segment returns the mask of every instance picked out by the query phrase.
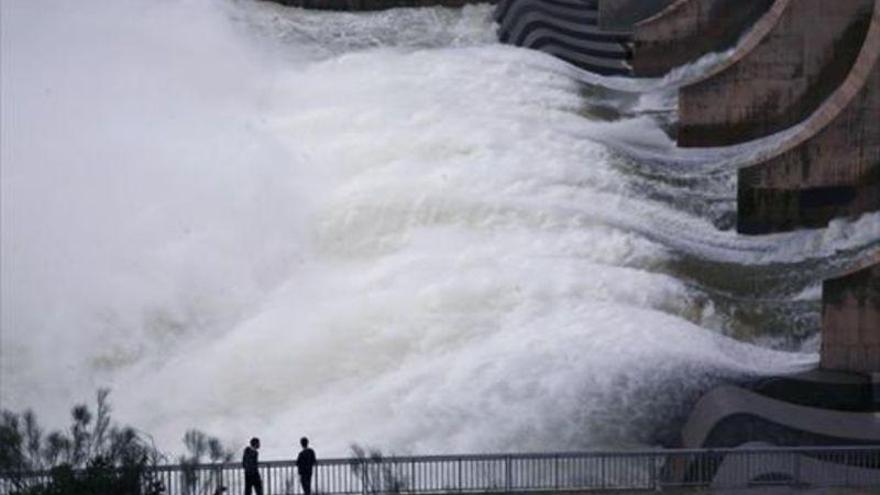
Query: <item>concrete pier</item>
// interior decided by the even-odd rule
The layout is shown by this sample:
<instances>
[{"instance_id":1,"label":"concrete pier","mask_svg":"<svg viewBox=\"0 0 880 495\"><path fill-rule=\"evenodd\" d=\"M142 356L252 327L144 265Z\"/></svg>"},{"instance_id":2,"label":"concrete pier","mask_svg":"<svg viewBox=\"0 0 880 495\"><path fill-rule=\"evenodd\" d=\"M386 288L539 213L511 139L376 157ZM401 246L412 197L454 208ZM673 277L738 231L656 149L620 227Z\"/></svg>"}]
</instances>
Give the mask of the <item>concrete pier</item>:
<instances>
[{"instance_id":1,"label":"concrete pier","mask_svg":"<svg viewBox=\"0 0 880 495\"><path fill-rule=\"evenodd\" d=\"M720 52L734 46L741 35L749 30L772 6L774 0L751 0L747 2L740 0L678 0L660 12L635 24L633 35L634 44L632 65L634 75L638 77L660 77L675 68L694 61L707 54Z\"/></svg>"},{"instance_id":2,"label":"concrete pier","mask_svg":"<svg viewBox=\"0 0 880 495\"><path fill-rule=\"evenodd\" d=\"M820 366L824 369L867 374L880 373L880 262L870 266L823 282L823 335Z\"/></svg>"},{"instance_id":3,"label":"concrete pier","mask_svg":"<svg viewBox=\"0 0 880 495\"><path fill-rule=\"evenodd\" d=\"M759 39L747 45L725 65L709 74L700 81L682 88L679 94L680 123L678 133L678 145L685 147L721 146L740 143L775 133L796 125L817 109L843 82L851 70L865 39L874 9L874 0L777 0L767 20L772 26L766 33L758 31Z\"/></svg>"},{"instance_id":4,"label":"concrete pier","mask_svg":"<svg viewBox=\"0 0 880 495\"><path fill-rule=\"evenodd\" d=\"M778 147L775 154L739 171L737 228L740 233L759 234L809 227L823 227L833 218L854 217L863 213L880 210L880 121L877 117L880 113L880 0L878 0L865 38L846 78L810 117L800 125L801 130Z\"/></svg>"}]
</instances>

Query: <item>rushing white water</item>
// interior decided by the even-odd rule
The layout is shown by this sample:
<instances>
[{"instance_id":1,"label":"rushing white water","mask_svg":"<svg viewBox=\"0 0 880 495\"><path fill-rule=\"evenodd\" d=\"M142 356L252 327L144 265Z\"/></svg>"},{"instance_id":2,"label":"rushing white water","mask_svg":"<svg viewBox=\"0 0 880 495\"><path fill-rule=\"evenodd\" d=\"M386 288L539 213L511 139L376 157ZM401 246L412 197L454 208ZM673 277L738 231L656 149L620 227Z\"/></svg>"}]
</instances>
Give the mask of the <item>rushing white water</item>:
<instances>
[{"instance_id":1,"label":"rushing white water","mask_svg":"<svg viewBox=\"0 0 880 495\"><path fill-rule=\"evenodd\" d=\"M552 450L649 444L663 438L698 392L721 380L798 370L814 362L815 354L783 352L754 344L790 330L771 318L769 328L749 326L742 313L763 305L806 317L809 335L820 277L878 243L878 214L816 230L751 239L718 229L701 202L718 200L718 215L730 214L733 191L728 171L686 190L673 182L681 166L663 174L614 150L614 145L663 136L657 120L641 114L609 121L591 115L578 75L546 55L496 44L488 8L396 10L371 14L312 13L250 1L166 0L11 1L2 2L2 333L0 393L3 408L33 407L54 425L61 425L68 406L109 384L117 418L150 432L171 451L186 428L196 426L235 444L259 434L270 458L289 454L297 437L308 433L322 455L343 454L353 440L397 452Z\"/></svg>"}]
</instances>

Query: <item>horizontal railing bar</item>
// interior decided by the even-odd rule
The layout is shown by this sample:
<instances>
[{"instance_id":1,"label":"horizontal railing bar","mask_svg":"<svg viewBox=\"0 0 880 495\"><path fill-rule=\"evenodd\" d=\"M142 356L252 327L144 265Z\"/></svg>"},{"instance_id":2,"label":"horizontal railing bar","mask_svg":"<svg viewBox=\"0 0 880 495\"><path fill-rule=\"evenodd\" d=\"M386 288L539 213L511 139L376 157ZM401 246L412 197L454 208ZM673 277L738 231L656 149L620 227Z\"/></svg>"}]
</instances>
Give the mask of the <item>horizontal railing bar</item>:
<instances>
[{"instance_id":1,"label":"horizontal railing bar","mask_svg":"<svg viewBox=\"0 0 880 495\"><path fill-rule=\"evenodd\" d=\"M803 447L712 448L708 449L668 449L609 451L593 451L538 453L514 453L404 456L383 456L379 458L327 458L318 460L319 466L348 466L360 464L408 463L431 463L483 461L528 460L554 460L604 458L661 458L669 456L699 455L704 456L723 454L751 455L770 454L805 454L809 453L830 455L837 454L880 451L880 445L861 445L855 446ZM205 463L185 465L179 464L164 464L151 467L149 469L158 472L176 472L184 469L207 470L241 469L241 462L231 461L224 463ZM42 471L14 471L0 472L0 479L10 475L34 477L51 475L51 469ZM260 466L266 468L295 466L295 461L291 460L260 461Z\"/></svg>"},{"instance_id":2,"label":"horizontal railing bar","mask_svg":"<svg viewBox=\"0 0 880 495\"><path fill-rule=\"evenodd\" d=\"M315 492L324 495L374 495L396 493L403 495L480 494L489 495L571 493L677 489L686 487L703 488L718 486L743 488L768 485L880 487L880 445L820 447L759 447L704 449L654 449L650 450L403 456L387 456L320 459L312 480ZM144 487L160 486L165 495L176 495L217 493L225 489L230 493L241 493L246 482L240 462L176 464L147 467L140 480ZM294 460L272 460L260 464L265 495L302 495ZM55 484L51 471L0 473L0 495L17 495L34 488Z\"/></svg>"}]
</instances>

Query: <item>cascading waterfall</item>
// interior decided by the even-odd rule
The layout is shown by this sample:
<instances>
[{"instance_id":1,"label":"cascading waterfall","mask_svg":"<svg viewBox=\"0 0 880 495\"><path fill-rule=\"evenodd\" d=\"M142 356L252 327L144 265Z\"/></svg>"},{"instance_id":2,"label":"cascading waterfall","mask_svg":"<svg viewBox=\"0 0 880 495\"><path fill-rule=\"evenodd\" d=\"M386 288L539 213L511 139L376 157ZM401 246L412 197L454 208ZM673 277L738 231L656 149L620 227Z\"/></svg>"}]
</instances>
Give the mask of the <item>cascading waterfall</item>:
<instances>
[{"instance_id":1,"label":"cascading waterfall","mask_svg":"<svg viewBox=\"0 0 880 495\"><path fill-rule=\"evenodd\" d=\"M827 228L748 239L731 231L737 165L767 142L716 152L677 153L662 128L674 120L667 84L621 90L619 80L592 78L544 54L496 44L489 6L448 9L403 9L367 14L313 13L245 0L136 0L53 2L14 0L2 3L2 318L0 401L5 408L33 407L52 424L62 425L69 405L109 385L117 419L152 433L161 447L172 451L186 428L198 427L235 445L259 434L268 458L289 456L299 435L309 434L321 455L344 455L352 441L399 453L559 450L652 445L669 440L685 410L703 389L718 382L804 369L816 362L819 281L880 244L880 214L833 223Z\"/></svg>"}]
</instances>

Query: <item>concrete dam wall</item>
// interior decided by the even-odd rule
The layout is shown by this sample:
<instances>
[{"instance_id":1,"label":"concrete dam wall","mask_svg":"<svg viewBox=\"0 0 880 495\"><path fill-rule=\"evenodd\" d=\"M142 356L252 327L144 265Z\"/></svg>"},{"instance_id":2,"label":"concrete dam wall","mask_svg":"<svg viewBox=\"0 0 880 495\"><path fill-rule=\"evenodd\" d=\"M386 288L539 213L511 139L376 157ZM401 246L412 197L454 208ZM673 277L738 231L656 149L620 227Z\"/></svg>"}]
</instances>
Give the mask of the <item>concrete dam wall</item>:
<instances>
[{"instance_id":1,"label":"concrete dam wall","mask_svg":"<svg viewBox=\"0 0 880 495\"><path fill-rule=\"evenodd\" d=\"M738 0L499 0L495 11L499 41L546 52L581 68L598 74L657 77L704 55L737 46L734 54L695 82L680 88L677 142L680 147L715 147L743 143L799 126L804 128L769 157L739 171L737 230L742 233L755 234L825 226L832 218L853 216L880 209L880 94L880 77L877 73L878 33L877 0L756 0L745 2ZM460 6L472 0L276 0L284 4L312 8L346 10L369 10L403 6Z\"/></svg>"},{"instance_id":2,"label":"concrete dam wall","mask_svg":"<svg viewBox=\"0 0 880 495\"><path fill-rule=\"evenodd\" d=\"M656 77L707 54L736 46L735 53L697 81L680 89L677 140L680 147L714 147L743 143L799 126L804 128L762 161L744 168L739 175L737 228L740 233L754 234L825 226L832 218L852 216L880 209L880 133L876 116L880 115L878 69L877 8L875 0L757 0L745 3L735 0L686 0L641 2L629 0L503 0L496 10L501 41L541 50L596 73Z\"/></svg>"},{"instance_id":3,"label":"concrete dam wall","mask_svg":"<svg viewBox=\"0 0 880 495\"><path fill-rule=\"evenodd\" d=\"M880 0L772 0L748 2L728 0L679 0L672 2L645 2L610 0L598 2L598 29L614 29L631 34L627 64L632 76L659 77L706 54L736 47L732 54L694 82L679 88L678 146L699 148L729 146L779 134L771 147L737 172L737 231L748 235L825 227L834 218L850 218L880 210ZM821 367L805 373L773 377L754 383L718 387L701 397L682 432L681 441L683 447L733 447L746 444L811 445L876 443L880 438L880 425L875 418L880 406L880 295L880 269L875 256L870 265L825 281L823 288Z\"/></svg>"},{"instance_id":4,"label":"concrete dam wall","mask_svg":"<svg viewBox=\"0 0 880 495\"><path fill-rule=\"evenodd\" d=\"M806 228L822 228L835 218L851 218L880 210L880 0L499 0L495 9L499 41L545 52L591 72L613 76L661 77L708 54L729 50L718 64L678 91L677 145L684 148L725 147L778 135L748 163L738 163L736 228L739 233L757 235ZM695 404L677 439L683 448L732 447L751 444L810 446L880 443L880 258L875 255L869 263L823 282L820 365L808 371L725 384L709 390ZM283 0L290 5L351 10L420 5L460 6L465 0ZM772 326L761 319L756 325ZM843 473L851 467L837 465Z\"/></svg>"},{"instance_id":5,"label":"concrete dam wall","mask_svg":"<svg viewBox=\"0 0 880 495\"><path fill-rule=\"evenodd\" d=\"M870 266L823 282L823 337L821 357L821 365L823 369L861 373L870 373L880 370L880 263Z\"/></svg>"},{"instance_id":6,"label":"concrete dam wall","mask_svg":"<svg viewBox=\"0 0 880 495\"><path fill-rule=\"evenodd\" d=\"M500 25L499 38L503 42L544 51L590 71L606 75L629 75L639 77L658 77L676 67L695 60L703 55L729 48L770 6L773 0L754 0L746 3L736 0L501 0L495 15ZM611 47L603 43L610 43L618 45Z\"/></svg>"}]
</instances>

